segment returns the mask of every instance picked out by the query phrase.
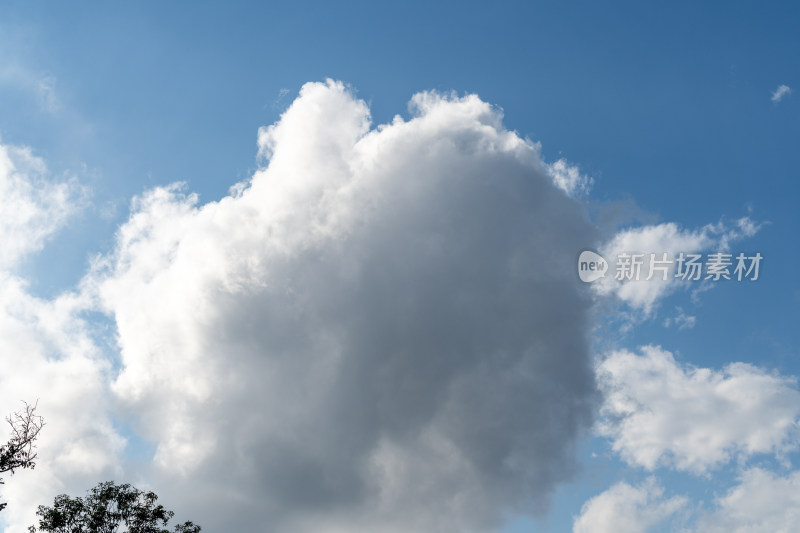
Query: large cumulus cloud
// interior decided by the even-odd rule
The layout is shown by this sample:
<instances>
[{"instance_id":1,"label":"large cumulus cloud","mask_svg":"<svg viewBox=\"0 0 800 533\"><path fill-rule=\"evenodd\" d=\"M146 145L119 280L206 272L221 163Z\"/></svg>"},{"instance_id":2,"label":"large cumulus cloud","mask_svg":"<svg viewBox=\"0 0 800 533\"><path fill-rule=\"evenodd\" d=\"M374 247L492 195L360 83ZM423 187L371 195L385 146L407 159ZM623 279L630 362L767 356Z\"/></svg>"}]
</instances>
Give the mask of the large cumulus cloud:
<instances>
[{"instance_id":1,"label":"large cumulus cloud","mask_svg":"<svg viewBox=\"0 0 800 533\"><path fill-rule=\"evenodd\" d=\"M211 531L487 531L496 527L505 511L533 512L543 509L553 488L575 471L573 445L590 423L595 394L587 337L591 297L580 287L573 267L579 250L592 246L595 236L582 207L539 155L538 146L503 128L501 112L474 96L456 97L422 92L411 101L412 118L372 128L368 107L338 82L308 83L278 123L259 132L259 149L265 165L247 182L232 188L230 197L203 205L179 186L155 189L137 199L130 220L120 229L115 251L104 258L84 284L117 325L122 368L112 390L138 422L137 431L156 445L153 475L178 504Z\"/></svg>"}]
</instances>

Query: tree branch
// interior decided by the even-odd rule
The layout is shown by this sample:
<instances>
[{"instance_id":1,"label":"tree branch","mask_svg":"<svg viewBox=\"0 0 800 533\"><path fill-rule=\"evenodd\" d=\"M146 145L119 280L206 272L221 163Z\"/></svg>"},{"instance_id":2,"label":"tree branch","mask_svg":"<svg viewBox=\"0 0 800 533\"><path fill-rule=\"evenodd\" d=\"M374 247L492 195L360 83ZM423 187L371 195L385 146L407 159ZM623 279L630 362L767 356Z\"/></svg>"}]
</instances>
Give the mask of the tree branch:
<instances>
[{"instance_id":1,"label":"tree branch","mask_svg":"<svg viewBox=\"0 0 800 533\"><path fill-rule=\"evenodd\" d=\"M13 475L16 469L34 468L37 457L35 451L37 438L44 424L43 418L35 414L38 402L32 405L24 402L24 411L16 412L11 416L5 418L11 429L11 436L8 442L0 446L0 473L9 472ZM0 503L0 510L5 509L6 503ZM0 484L4 483L0 477Z\"/></svg>"}]
</instances>

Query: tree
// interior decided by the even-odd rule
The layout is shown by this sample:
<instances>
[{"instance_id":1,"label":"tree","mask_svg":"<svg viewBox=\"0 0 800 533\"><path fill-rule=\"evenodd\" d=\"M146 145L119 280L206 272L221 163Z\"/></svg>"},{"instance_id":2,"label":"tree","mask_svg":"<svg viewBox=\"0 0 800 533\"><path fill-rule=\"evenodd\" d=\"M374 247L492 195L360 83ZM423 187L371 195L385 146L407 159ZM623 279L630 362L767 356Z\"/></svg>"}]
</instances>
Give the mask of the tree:
<instances>
[{"instance_id":1,"label":"tree","mask_svg":"<svg viewBox=\"0 0 800 533\"><path fill-rule=\"evenodd\" d=\"M144 492L128 484L117 485L112 481L100 483L90 490L85 498L60 495L56 497L53 507L39 506L37 514L40 518L38 528L30 525L29 532L56 533L116 533L123 524L127 533L172 533L166 526L169 520L174 516L174 512L166 510L162 505L157 505L157 495L152 492ZM201 527L188 521L175 526L174 533L200 533Z\"/></svg>"},{"instance_id":2,"label":"tree","mask_svg":"<svg viewBox=\"0 0 800 533\"><path fill-rule=\"evenodd\" d=\"M37 404L31 405L23 402L25 406L24 410L6 418L7 423L11 426L11 437L7 444L0 445L0 473L10 472L12 476L16 469L34 469L37 456L35 452L36 440L44 424L42 417L35 414ZM0 511L6 507L7 503L0 503ZM4 483L0 477L0 484Z\"/></svg>"}]
</instances>

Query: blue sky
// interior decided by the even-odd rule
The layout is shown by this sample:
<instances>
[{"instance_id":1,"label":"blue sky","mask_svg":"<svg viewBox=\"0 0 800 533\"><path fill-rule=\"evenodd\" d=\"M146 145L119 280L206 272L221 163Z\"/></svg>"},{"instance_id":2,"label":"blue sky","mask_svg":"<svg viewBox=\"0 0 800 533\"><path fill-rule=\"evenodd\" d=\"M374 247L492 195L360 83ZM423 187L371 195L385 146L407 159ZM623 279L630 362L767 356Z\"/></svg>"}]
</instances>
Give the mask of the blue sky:
<instances>
[{"instance_id":1,"label":"blue sky","mask_svg":"<svg viewBox=\"0 0 800 533\"><path fill-rule=\"evenodd\" d=\"M505 110L505 125L541 143L548 158L568 157L597 179L596 195L602 200L630 196L639 206L662 217L699 225L723 213L736 216L748 205L766 204L787 217L796 156L789 150L798 126L790 98L776 106L769 97L779 84L792 85L794 74L785 67L797 55L793 11L788 3L761 10L738 2L722 7L672 4L660 8L631 3L612 10L590 3L558 7L526 3L489 5L379 6L367 4L289 6L256 6L241 2L223 9L210 3L186 5L69 6L13 4L4 11L3 54L36 77L51 77L61 109L49 115L19 87L4 87L3 134L6 141L33 145L54 168L74 169L84 164L98 174L95 195L124 201L147 185L183 179L208 200L223 196L231 179L244 179L253 169L253 131L276 120L303 82L331 77L349 82L369 104L376 124L403 110L411 94L427 89L475 93Z\"/></svg>"},{"instance_id":2,"label":"blue sky","mask_svg":"<svg viewBox=\"0 0 800 533\"><path fill-rule=\"evenodd\" d=\"M731 362L745 362L787 379L800 374L799 346L800 292L796 272L800 251L797 245L800 151L800 111L795 93L772 99L779 86L799 87L798 7L786 1L766 6L746 2L642 4L504 2L498 3L260 3L89 3L83 4L11 2L0 8L0 143L28 147L48 166L48 181L76 180L85 190L79 207L38 252L23 256L11 272L25 283L28 294L46 301L76 290L98 256L118 262L119 232L129 219L133 197L180 180L203 204L224 198L233 184L248 180L266 164L257 156L259 128L278 122L306 83L340 79L370 109L373 125L389 123L397 113L409 121L408 100L421 91L475 95L501 110L504 127L541 146L541 159L549 164L563 158L592 180L591 192L577 200L590 215L600 243L629 230L673 222L688 233L719 223L715 239L747 216L759 230L732 242L731 250L764 255L761 277L756 283L723 282L693 296L691 290L666 291L649 312L624 299L600 302L591 315L592 358L654 344L673 354L684 370L694 367L720 371ZM553 504L537 522L518 517L520 511L502 510L513 517L504 532L568 531L587 500L621 481L639 489L653 475L668 496L688 495L690 503L644 530L670 530L680 514L690 525L712 516L715 498L727 492L754 465L787 477L793 470L784 463L796 460L797 436L787 429L786 443L754 452L731 452L732 458L689 473L666 460L652 469L625 458L611 446L620 433L602 436L591 431L574 441L579 467L571 480L555 484ZM99 351L119 365L126 342L117 343L127 302L111 301L80 308ZM145 408L120 401L107 416L129 440L126 465L157 445L157 431L134 429L154 418ZM681 313L695 318L694 327L665 327L665 320ZM118 264L106 276L127 280ZM629 328L607 318L617 312Z\"/></svg>"}]
</instances>

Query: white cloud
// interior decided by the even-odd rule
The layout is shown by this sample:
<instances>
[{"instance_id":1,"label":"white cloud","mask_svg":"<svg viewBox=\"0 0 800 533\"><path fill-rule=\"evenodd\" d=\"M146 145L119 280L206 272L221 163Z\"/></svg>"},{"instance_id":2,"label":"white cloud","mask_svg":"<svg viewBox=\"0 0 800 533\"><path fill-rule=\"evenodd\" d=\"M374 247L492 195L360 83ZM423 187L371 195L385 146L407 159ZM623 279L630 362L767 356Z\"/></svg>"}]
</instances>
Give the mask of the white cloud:
<instances>
[{"instance_id":1,"label":"white cloud","mask_svg":"<svg viewBox=\"0 0 800 533\"><path fill-rule=\"evenodd\" d=\"M594 181L588 176L581 174L577 166L570 165L569 162L562 158L553 163L548 165L547 167L556 185L568 194L572 196L580 196L589 192Z\"/></svg>"},{"instance_id":2,"label":"white cloud","mask_svg":"<svg viewBox=\"0 0 800 533\"><path fill-rule=\"evenodd\" d=\"M554 486L574 472L573 443L589 424L596 395L587 344L589 300L574 273L575 252L592 245L594 234L582 206L558 188L536 145L503 128L500 111L477 98L422 93L412 98L412 118L370 129L369 109L340 83L308 83L277 124L259 130L259 153L268 164L221 201L200 206L179 187L154 189L135 201L132 217L119 231L116 251L102 260L85 283L117 323L123 367L112 388L126 410L137 415L142 436L157 443L155 476L203 526L212 529L334 532L467 531L492 529L507 511L543 510Z\"/></svg>"},{"instance_id":3,"label":"white cloud","mask_svg":"<svg viewBox=\"0 0 800 533\"><path fill-rule=\"evenodd\" d=\"M0 270L12 268L23 258L33 252L40 250L48 238L52 236L81 205L86 192L73 180L58 182L50 179L44 162L33 154L29 148L6 145L0 145L0 243Z\"/></svg>"},{"instance_id":4,"label":"white cloud","mask_svg":"<svg viewBox=\"0 0 800 533\"><path fill-rule=\"evenodd\" d=\"M774 102L779 102L786 96L791 95L791 88L788 86L783 84L778 86L778 87L773 93L771 99Z\"/></svg>"},{"instance_id":5,"label":"white cloud","mask_svg":"<svg viewBox=\"0 0 800 533\"><path fill-rule=\"evenodd\" d=\"M721 222L715 225L708 226L711 232L718 235L718 239L716 248L721 251L729 251L732 243L738 240L751 237L755 235L765 223L754 222L750 217L743 217L736 220L734 225Z\"/></svg>"},{"instance_id":6,"label":"white cloud","mask_svg":"<svg viewBox=\"0 0 800 533\"><path fill-rule=\"evenodd\" d=\"M265 164L250 181L232 186L230 196L203 206L179 184L155 189L134 200L131 218L119 229L115 251L99 259L77 294L66 293L49 302L31 297L16 270L24 258L42 248L83 202L85 191L74 181L56 182L28 148L0 147L0 235L8 245L0 253L0 409L11 413L22 399L38 399L47 421L37 471L20 473L4 488L6 532L20 533L33 522L32 511L58 492L80 493L103 477L125 477L124 440L111 422L112 414L130 416L141 437L157 445L152 470L137 472L208 529L310 532L481 531L497 527L505 513L543 511L556 484L569 478L576 467L573 445L590 424L596 393L587 345L591 299L574 275L575 252L593 247L596 235L581 204L573 198L587 191L592 181L564 160L544 164L538 146L503 128L501 111L475 97L420 93L411 100L412 117L372 128L367 106L339 83L308 84L277 124L259 130L259 154ZM621 385L635 369L614 367L614 355L604 362L603 386L609 394L604 429L627 460L650 468L671 459L680 468L700 471L732 455L789 449L794 435L778 420L762 439L737 434L710 451L668 440L674 419L686 415L707 422L678 401L675 414L659 404L655 421L643 415L638 430L656 432L655 445L624 424L642 413L619 410L622 392L642 401L652 399L636 385ZM604 249L698 250L754 234L759 227L748 219L688 231L669 223L622 231ZM583 516L603 518L602 508L630 509L631 527L666 518L683 505L681 498L665 499L656 483L636 487L620 484L586 504ZM105 359L80 313L88 309L104 311L114 318L121 356L119 372ZM739 379L756 391L760 375L781 399L796 399L792 383L744 365L725 368L721 382ZM614 293L631 305L649 311L670 288L657 286L654 292L621 288ZM699 372L676 367L663 387L672 396ZM680 311L670 324L688 328L692 319ZM709 439L687 428L687 438Z\"/></svg>"},{"instance_id":7,"label":"white cloud","mask_svg":"<svg viewBox=\"0 0 800 533\"><path fill-rule=\"evenodd\" d=\"M694 327L696 323L696 317L685 313L681 307L676 307L677 314L673 317L669 317L664 320L664 327L671 327L672 325L676 326L679 330L690 329Z\"/></svg>"},{"instance_id":8,"label":"white cloud","mask_svg":"<svg viewBox=\"0 0 800 533\"><path fill-rule=\"evenodd\" d=\"M664 526L670 518L687 506L688 499L682 496L664 497L664 490L653 477L635 487L625 482L618 483L584 503L579 516L574 519L573 533L646 533L653 530L654 526Z\"/></svg>"},{"instance_id":9,"label":"white cloud","mask_svg":"<svg viewBox=\"0 0 800 533\"><path fill-rule=\"evenodd\" d=\"M707 228L693 231L681 229L674 223L662 223L662 224L633 228L621 231L607 243L601 247L600 252L610 263L610 269L606 277L592 286L601 294L614 294L628 304L649 314L658 300L674 288L678 282L674 278L674 265L671 268L665 281L656 274L651 280L644 280L649 274L651 254L656 254L656 259L662 259L662 253L669 253L668 258L673 257L679 252L692 253L707 249L715 241ZM640 280L618 281L614 279L616 259L620 253L646 253L647 264L642 265Z\"/></svg>"},{"instance_id":10,"label":"white cloud","mask_svg":"<svg viewBox=\"0 0 800 533\"><path fill-rule=\"evenodd\" d=\"M600 295L614 295L633 309L641 312L646 316L651 314L659 300L681 287L698 286L700 282L691 282L675 277L675 266L680 253L690 254L708 251L728 251L732 242L755 235L762 225L746 217L736 220L733 224L722 222L707 225L695 230L683 229L673 222L625 229L619 232L600 247L600 254L609 261L609 270L605 277L593 284L592 288ZM639 278L616 280L617 257L621 254L643 254ZM668 262L666 277L656 268L665 257Z\"/></svg>"},{"instance_id":11,"label":"white cloud","mask_svg":"<svg viewBox=\"0 0 800 533\"><path fill-rule=\"evenodd\" d=\"M124 442L113 428L108 410L109 396L107 386L110 367L93 344L86 324L75 316L86 303L74 295L66 294L49 301L36 298L28 293L26 280L15 271L21 260L43 247L47 239L56 233L83 200L83 190L75 181L55 182L49 178L45 164L26 148L0 145L0 263L0 418L22 409L22 401L38 402L38 413L44 416L46 425L39 438L39 458L35 471L19 471L11 478L6 473L1 498L10 505L0 514L0 525L6 533L24 532L33 521L36 506L52 498L60 490L83 490L98 477L118 472L119 456ZM7 426L0 422L0 440L7 437Z\"/></svg>"},{"instance_id":12,"label":"white cloud","mask_svg":"<svg viewBox=\"0 0 800 533\"><path fill-rule=\"evenodd\" d=\"M800 523L800 472L795 471L783 476L758 468L753 468L743 472L737 485L715 501L715 509L698 520L696 531L706 533L789 533L795 531Z\"/></svg>"},{"instance_id":13,"label":"white cloud","mask_svg":"<svg viewBox=\"0 0 800 533\"><path fill-rule=\"evenodd\" d=\"M759 468L750 468L742 471L736 484L715 499L707 509L701 501L691 504L689 499L682 495L665 497L663 486L652 477L636 487L622 481L584 503L579 516L574 519L573 533L644 533L654 531L681 531L701 533L789 533L795 531L800 520L800 472L796 471L780 474Z\"/></svg>"},{"instance_id":14,"label":"white cloud","mask_svg":"<svg viewBox=\"0 0 800 533\"><path fill-rule=\"evenodd\" d=\"M60 491L82 492L101 478L119 475L120 455L125 443L113 427L108 409L110 400L107 384L110 367L93 345L84 323L74 317L81 302L68 294L50 302L34 298L26 293L24 281L0 273L0 412L4 416L21 409L21 401L38 402L38 413L44 417L46 425L39 438L39 457L35 471L20 470L2 486L2 499L10 504L0 517L0 521L7 521L3 532L22 533L33 523L36 506L50 501ZM7 437L7 428L4 424L0 426L0 439Z\"/></svg>"},{"instance_id":15,"label":"white cloud","mask_svg":"<svg viewBox=\"0 0 800 533\"><path fill-rule=\"evenodd\" d=\"M769 373L745 363L730 363L720 371L683 365L676 362L672 354L657 347L644 346L640 356L624 350L612 353L599 364L597 372L599 385L605 396L602 412L603 418L598 425L599 433L612 439L614 449L625 461L651 470L662 465L701 474L736 457L743 459L758 453L780 454L796 448L798 443L797 422L800 415L800 396L794 379Z\"/></svg>"}]
</instances>

